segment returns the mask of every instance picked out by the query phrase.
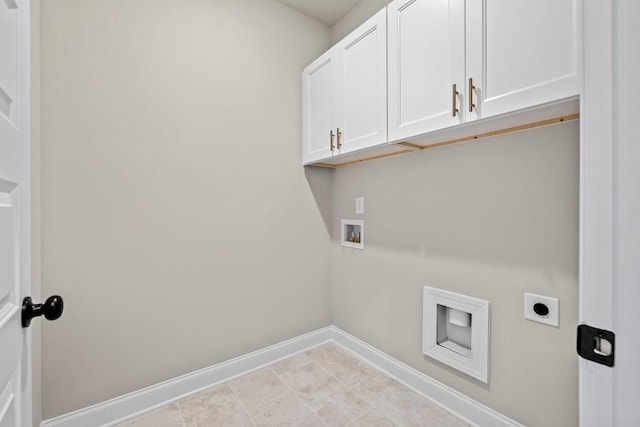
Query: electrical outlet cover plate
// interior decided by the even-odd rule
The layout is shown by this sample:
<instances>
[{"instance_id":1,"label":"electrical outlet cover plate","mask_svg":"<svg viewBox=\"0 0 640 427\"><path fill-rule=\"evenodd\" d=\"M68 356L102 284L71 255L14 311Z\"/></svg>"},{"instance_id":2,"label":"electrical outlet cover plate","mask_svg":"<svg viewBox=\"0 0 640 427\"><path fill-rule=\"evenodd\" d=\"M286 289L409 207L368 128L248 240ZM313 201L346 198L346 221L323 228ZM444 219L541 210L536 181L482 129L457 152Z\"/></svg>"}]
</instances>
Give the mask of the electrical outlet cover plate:
<instances>
[{"instance_id":1,"label":"electrical outlet cover plate","mask_svg":"<svg viewBox=\"0 0 640 427\"><path fill-rule=\"evenodd\" d=\"M559 300L555 298L528 293L524 293L524 317L526 319L552 326L559 327ZM533 308L536 303L541 303L546 305L549 310L548 314L544 316L538 315Z\"/></svg>"}]
</instances>

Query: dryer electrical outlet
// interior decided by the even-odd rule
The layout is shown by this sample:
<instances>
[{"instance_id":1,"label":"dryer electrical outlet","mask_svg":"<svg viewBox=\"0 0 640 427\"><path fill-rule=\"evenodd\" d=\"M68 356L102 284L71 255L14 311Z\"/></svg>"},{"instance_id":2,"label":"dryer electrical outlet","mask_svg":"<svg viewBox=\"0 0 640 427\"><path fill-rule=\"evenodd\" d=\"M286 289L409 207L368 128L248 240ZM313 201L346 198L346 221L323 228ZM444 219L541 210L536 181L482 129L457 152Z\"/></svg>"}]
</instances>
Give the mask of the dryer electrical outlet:
<instances>
[{"instance_id":1,"label":"dryer electrical outlet","mask_svg":"<svg viewBox=\"0 0 640 427\"><path fill-rule=\"evenodd\" d=\"M556 298L545 296L528 293L524 293L524 317L529 320L545 324L556 327L559 327L559 300Z\"/></svg>"}]
</instances>

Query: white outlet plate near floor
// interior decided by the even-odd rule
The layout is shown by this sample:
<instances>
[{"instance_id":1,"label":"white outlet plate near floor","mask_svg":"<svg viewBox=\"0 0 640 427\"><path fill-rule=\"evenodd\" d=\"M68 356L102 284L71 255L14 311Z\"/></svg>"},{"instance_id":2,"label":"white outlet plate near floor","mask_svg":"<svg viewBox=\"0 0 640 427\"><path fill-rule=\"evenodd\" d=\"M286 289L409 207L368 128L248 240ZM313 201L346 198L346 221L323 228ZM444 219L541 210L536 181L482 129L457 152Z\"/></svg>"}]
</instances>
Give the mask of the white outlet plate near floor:
<instances>
[{"instance_id":1,"label":"white outlet plate near floor","mask_svg":"<svg viewBox=\"0 0 640 427\"><path fill-rule=\"evenodd\" d=\"M552 326L559 327L559 300L556 298L528 293L524 293L524 317L526 319ZM546 305L549 310L548 314L544 316L539 315L534 312L533 308L536 303L541 303Z\"/></svg>"}]
</instances>

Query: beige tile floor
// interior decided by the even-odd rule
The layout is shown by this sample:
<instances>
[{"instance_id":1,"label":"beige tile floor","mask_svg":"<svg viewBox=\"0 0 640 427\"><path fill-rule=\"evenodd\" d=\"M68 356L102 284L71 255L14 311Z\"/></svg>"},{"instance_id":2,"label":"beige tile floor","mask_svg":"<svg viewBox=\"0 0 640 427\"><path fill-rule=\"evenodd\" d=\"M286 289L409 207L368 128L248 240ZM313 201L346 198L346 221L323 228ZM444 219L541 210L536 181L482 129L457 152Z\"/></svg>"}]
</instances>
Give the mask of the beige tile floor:
<instances>
[{"instance_id":1,"label":"beige tile floor","mask_svg":"<svg viewBox=\"0 0 640 427\"><path fill-rule=\"evenodd\" d=\"M351 427L406 426L462 427L466 424L430 401L377 370L365 362L333 343L329 343L187 397L164 407L121 424L117 427L180 427L237 426L259 427L266 426L347 426Z\"/></svg>"}]
</instances>

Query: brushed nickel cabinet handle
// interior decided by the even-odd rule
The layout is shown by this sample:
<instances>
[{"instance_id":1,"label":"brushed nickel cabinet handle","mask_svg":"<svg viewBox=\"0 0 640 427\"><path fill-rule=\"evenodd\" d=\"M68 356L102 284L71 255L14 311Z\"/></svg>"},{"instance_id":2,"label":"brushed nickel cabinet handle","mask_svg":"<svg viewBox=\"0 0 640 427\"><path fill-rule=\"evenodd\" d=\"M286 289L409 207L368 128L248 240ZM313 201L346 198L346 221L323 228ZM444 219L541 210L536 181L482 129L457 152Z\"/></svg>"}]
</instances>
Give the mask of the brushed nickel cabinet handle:
<instances>
[{"instance_id":1,"label":"brushed nickel cabinet handle","mask_svg":"<svg viewBox=\"0 0 640 427\"><path fill-rule=\"evenodd\" d=\"M457 97L458 93L457 89L457 85L454 83L452 86L452 116L455 118L459 110L457 108Z\"/></svg>"},{"instance_id":2,"label":"brushed nickel cabinet handle","mask_svg":"<svg viewBox=\"0 0 640 427\"><path fill-rule=\"evenodd\" d=\"M333 152L335 148L334 144L334 140L335 136L333 130L330 130L330 150Z\"/></svg>"},{"instance_id":3,"label":"brushed nickel cabinet handle","mask_svg":"<svg viewBox=\"0 0 640 427\"><path fill-rule=\"evenodd\" d=\"M341 140L342 133L338 127L337 130L337 149L341 149L342 145Z\"/></svg>"},{"instance_id":4,"label":"brushed nickel cabinet handle","mask_svg":"<svg viewBox=\"0 0 640 427\"><path fill-rule=\"evenodd\" d=\"M475 105L473 102L473 91L475 88L475 86L473 84L473 79L471 78L469 78L469 87L468 91L469 95L468 94L469 102L469 112L473 112L473 107L474 109Z\"/></svg>"}]
</instances>

